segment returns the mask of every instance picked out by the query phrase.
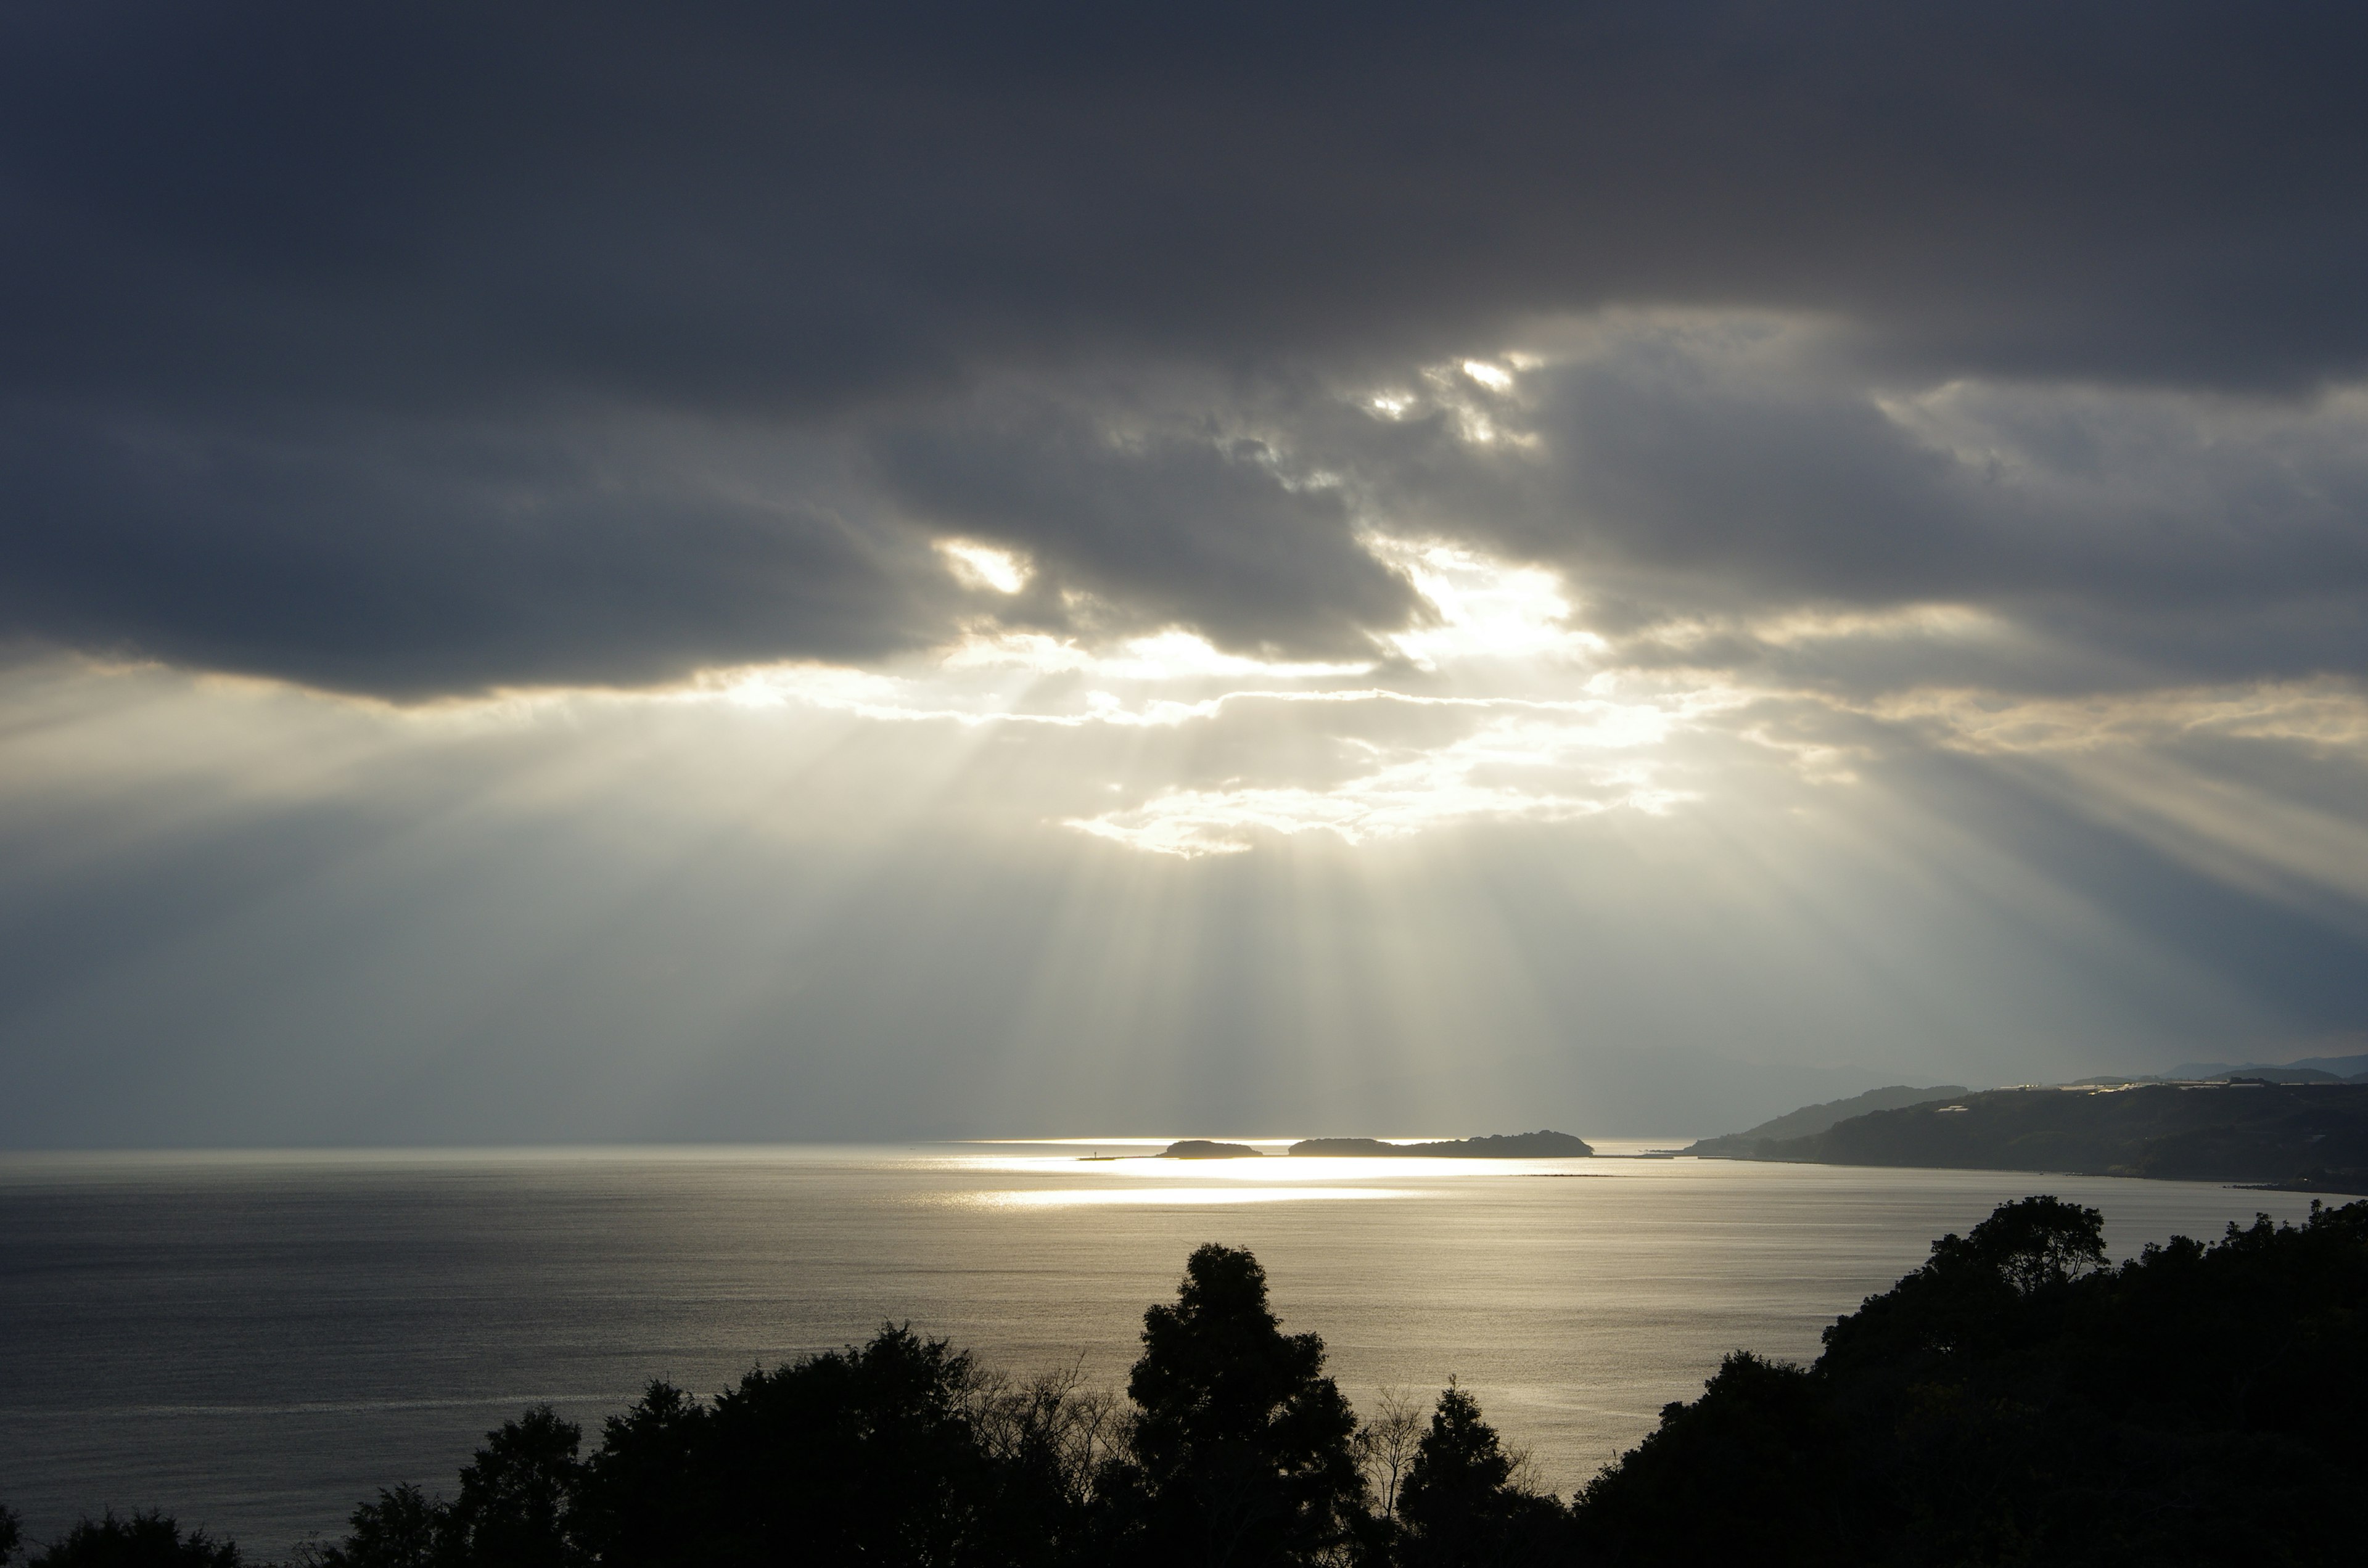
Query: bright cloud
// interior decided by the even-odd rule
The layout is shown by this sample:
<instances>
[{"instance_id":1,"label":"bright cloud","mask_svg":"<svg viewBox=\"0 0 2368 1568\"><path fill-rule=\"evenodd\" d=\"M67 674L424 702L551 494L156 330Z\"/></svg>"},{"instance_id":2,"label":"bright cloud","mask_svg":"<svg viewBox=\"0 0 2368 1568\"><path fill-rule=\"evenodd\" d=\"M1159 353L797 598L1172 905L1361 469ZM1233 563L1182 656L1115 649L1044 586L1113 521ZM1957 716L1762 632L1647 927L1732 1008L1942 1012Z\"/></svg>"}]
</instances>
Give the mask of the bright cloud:
<instances>
[{"instance_id":1,"label":"bright cloud","mask_svg":"<svg viewBox=\"0 0 2368 1568\"><path fill-rule=\"evenodd\" d=\"M1481 659L1543 660L1572 665L1605 648L1604 639L1569 624L1572 609L1558 575L1543 568L1507 565L1469 550L1440 542L1413 542L1375 536L1367 542L1373 554L1405 573L1435 613L1433 624L1390 635L1394 650L1426 670Z\"/></svg>"},{"instance_id":2,"label":"bright cloud","mask_svg":"<svg viewBox=\"0 0 2368 1568\"><path fill-rule=\"evenodd\" d=\"M949 540L938 541L937 548L957 577L967 585L985 588L1005 595L1018 594L1026 585L1031 573L1023 556L1010 551L969 540Z\"/></svg>"},{"instance_id":3,"label":"bright cloud","mask_svg":"<svg viewBox=\"0 0 2368 1568\"><path fill-rule=\"evenodd\" d=\"M1656 710L1612 708L1561 722L1532 716L1497 718L1464 738L1435 749L1378 761L1371 772L1336 788L1250 787L1169 790L1136 808L1069 821L1070 827L1138 849L1188 858L1247 851L1261 835L1326 831L1351 846L1473 820L1564 821L1622 808L1659 813L1691 796L1663 785L1651 761L1608 756L1646 746L1667 734L1669 717Z\"/></svg>"}]
</instances>

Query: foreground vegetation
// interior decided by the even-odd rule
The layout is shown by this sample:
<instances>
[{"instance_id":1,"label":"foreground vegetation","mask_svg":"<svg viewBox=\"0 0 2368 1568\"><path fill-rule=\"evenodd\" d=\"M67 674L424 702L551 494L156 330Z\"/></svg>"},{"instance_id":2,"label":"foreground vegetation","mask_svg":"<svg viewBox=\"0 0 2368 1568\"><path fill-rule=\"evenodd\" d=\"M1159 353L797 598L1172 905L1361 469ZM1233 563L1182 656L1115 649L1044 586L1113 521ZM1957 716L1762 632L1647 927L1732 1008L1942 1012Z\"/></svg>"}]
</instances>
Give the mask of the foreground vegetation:
<instances>
[{"instance_id":1,"label":"foreground vegetation","mask_svg":"<svg viewBox=\"0 0 2368 1568\"><path fill-rule=\"evenodd\" d=\"M2179 1239L2108 1267L2098 1211L2039 1196L2003 1206L1966 1235L1941 1237L1923 1266L1830 1327L1813 1368L1731 1355L1695 1402L1668 1405L1656 1431L1565 1504L1537 1488L1467 1392L1451 1383L1427 1415L1393 1399L1362 1424L1324 1370L1320 1338L1282 1333L1249 1253L1211 1244L1191 1255L1176 1302L1151 1307L1123 1403L1065 1375L1009 1383L949 1346L891 1325L867 1345L757 1372L710 1401L656 1382L586 1450L578 1427L540 1408L488 1435L449 1499L399 1485L357 1509L343 1540L302 1554L316 1568L567 1568L853 1562L987 1568L1091 1563L1439 1568L1487 1564L2004 1564L2319 1563L2351 1560L2356 1478L2368 1456L2368 1202L2314 1211L2305 1225L2235 1227L2215 1245ZM30 1558L43 1568L237 1568L239 1551L151 1516L87 1521ZM13 1519L0 1510L0 1561L18 1545Z\"/></svg>"}]
</instances>

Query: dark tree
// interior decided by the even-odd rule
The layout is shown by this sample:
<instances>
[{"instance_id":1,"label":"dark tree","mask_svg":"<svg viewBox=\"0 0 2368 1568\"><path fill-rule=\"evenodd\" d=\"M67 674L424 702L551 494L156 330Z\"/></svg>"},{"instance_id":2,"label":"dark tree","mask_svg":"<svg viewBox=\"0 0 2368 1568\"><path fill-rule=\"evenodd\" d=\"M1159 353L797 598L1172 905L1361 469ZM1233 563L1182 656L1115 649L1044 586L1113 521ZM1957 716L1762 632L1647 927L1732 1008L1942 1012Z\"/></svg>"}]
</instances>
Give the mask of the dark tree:
<instances>
[{"instance_id":1,"label":"dark tree","mask_svg":"<svg viewBox=\"0 0 2368 1568\"><path fill-rule=\"evenodd\" d=\"M1440 1396L1426 1432L1418 1441L1397 1508L1410 1524L1473 1518L1506 1487L1514 1467L1494 1429L1484 1420L1478 1403L1452 1380Z\"/></svg>"},{"instance_id":2,"label":"dark tree","mask_svg":"<svg viewBox=\"0 0 2368 1568\"><path fill-rule=\"evenodd\" d=\"M1666 1408L1659 1429L1588 1487L1574 1521L1579 1560L1644 1565L1712 1562L2129 1565L2336 1562L2359 1555L2351 1498L2368 1460L2368 1344L2360 1304L2368 1299L2368 1202L2314 1213L2305 1225L2235 1227L2214 1246L2180 1239L2108 1268L2095 1211L2044 1197L2006 1205L1966 1235L1942 1237L1927 1263L1827 1331L1826 1353L1806 1371L1734 1356L1696 1401Z\"/></svg>"},{"instance_id":3,"label":"dark tree","mask_svg":"<svg viewBox=\"0 0 2368 1568\"><path fill-rule=\"evenodd\" d=\"M1856 1509L1835 1509L1839 1446L1824 1389L1805 1369L1737 1351L1728 1356L1696 1402L1666 1405L1657 1430L1588 1483L1574 1503L1585 1561L1669 1565L1744 1562L1773 1567L1881 1562L1880 1553L1861 1550Z\"/></svg>"},{"instance_id":4,"label":"dark tree","mask_svg":"<svg viewBox=\"0 0 2368 1568\"><path fill-rule=\"evenodd\" d=\"M770 1373L753 1371L712 1406L711 1477L723 1527L717 1560L767 1563L790 1561L926 1563L996 1561L1008 1555L987 1543L996 1479L972 1420L985 1382L971 1357L903 1327L889 1326L862 1348L818 1356Z\"/></svg>"},{"instance_id":5,"label":"dark tree","mask_svg":"<svg viewBox=\"0 0 2368 1568\"><path fill-rule=\"evenodd\" d=\"M458 1561L473 1568L574 1568L586 1560L568 1540L569 1514L581 1471L576 1459L582 1429L541 1405L494 1432L461 1473L459 1494L450 1507L450 1532Z\"/></svg>"},{"instance_id":6,"label":"dark tree","mask_svg":"<svg viewBox=\"0 0 2368 1568\"><path fill-rule=\"evenodd\" d=\"M2065 1287L2105 1263L2100 1211L2042 1194L2001 1205L1963 1238L1950 1233L1933 1243L1926 1264L1825 1332L1827 1370L1839 1370L1868 1359L1897 1362L1905 1356L1989 1355L2004 1349L2009 1336L2042 1330L2066 1304Z\"/></svg>"},{"instance_id":7,"label":"dark tree","mask_svg":"<svg viewBox=\"0 0 2368 1568\"><path fill-rule=\"evenodd\" d=\"M1248 1251L1208 1244L1190 1255L1176 1304L1153 1306L1145 1314L1144 1352L1133 1369L1128 1391L1138 1408L1126 1457L1108 1480L1111 1505L1123 1517L1122 1549L1126 1555L1160 1562L1247 1567L1315 1562L1351 1546L1370 1519L1366 1486L1353 1450L1354 1413L1323 1369L1324 1346L1315 1334L1284 1335L1268 1303L1265 1273Z\"/></svg>"},{"instance_id":8,"label":"dark tree","mask_svg":"<svg viewBox=\"0 0 2368 1568\"><path fill-rule=\"evenodd\" d=\"M1110 1456L1121 1425L1110 1395L1086 1388L1080 1366L1046 1373L1015 1388L996 1388L976 1403L973 1427L996 1475L985 1538L1011 1562L1050 1564L1090 1560L1099 1542L1094 1508L1097 1481Z\"/></svg>"},{"instance_id":9,"label":"dark tree","mask_svg":"<svg viewBox=\"0 0 2368 1568\"><path fill-rule=\"evenodd\" d=\"M1368 1479L1369 1493L1377 1493L1380 1514L1385 1518L1395 1517L1399 1486L1427 1426L1421 1411L1401 1390L1385 1384L1377 1392L1377 1415L1360 1427L1353 1443Z\"/></svg>"},{"instance_id":10,"label":"dark tree","mask_svg":"<svg viewBox=\"0 0 2368 1568\"><path fill-rule=\"evenodd\" d=\"M1935 1255L1961 1254L1969 1267L1991 1272L2023 1296L2061 1285L2106 1265L2100 1211L2043 1194L2004 1204L1976 1226L1961 1244L1952 1234L1935 1244Z\"/></svg>"},{"instance_id":11,"label":"dark tree","mask_svg":"<svg viewBox=\"0 0 2368 1568\"><path fill-rule=\"evenodd\" d=\"M431 1499L415 1485L405 1484L380 1491L377 1501L359 1506L350 1517L350 1533L342 1544L324 1549L318 1554L319 1568L435 1568L461 1560L461 1551L450 1506L438 1499Z\"/></svg>"},{"instance_id":12,"label":"dark tree","mask_svg":"<svg viewBox=\"0 0 2368 1568\"><path fill-rule=\"evenodd\" d=\"M14 1554L21 1540L21 1519L12 1509L0 1505L0 1563L6 1563Z\"/></svg>"},{"instance_id":13,"label":"dark tree","mask_svg":"<svg viewBox=\"0 0 2368 1568\"><path fill-rule=\"evenodd\" d=\"M576 1428L541 1409L496 1431L461 1475L459 1499L448 1506L404 1486L355 1511L351 1535L316 1556L321 1568L515 1568L600 1563L643 1568L768 1568L782 1562L920 1564L991 1568L1061 1563L1081 1554L1091 1482L1108 1449L1110 1401L1079 1392L1074 1371L1013 1388L980 1371L968 1355L892 1324L868 1345L746 1374L736 1388L706 1403L661 1381L605 1426L600 1449L578 1463Z\"/></svg>"},{"instance_id":14,"label":"dark tree","mask_svg":"<svg viewBox=\"0 0 2368 1568\"><path fill-rule=\"evenodd\" d=\"M708 1550L721 1505L707 1476L710 1412L674 1385L654 1381L632 1408L606 1421L602 1448L583 1466L571 1534L595 1561L661 1568L696 1562Z\"/></svg>"},{"instance_id":15,"label":"dark tree","mask_svg":"<svg viewBox=\"0 0 2368 1568\"><path fill-rule=\"evenodd\" d=\"M892 1325L868 1345L751 1374L710 1404L655 1382L580 1463L578 1429L542 1408L488 1435L449 1506L404 1485L356 1510L347 1540L311 1557L323 1568L770 1568L781 1562L955 1568L1186 1568L1362 1564L1412 1568L1695 1564L2076 1564L2088 1568L2351 1562L2359 1555L2353 1497L2368 1460L2367 1202L2314 1211L2305 1225L2234 1227L2215 1245L2179 1239L2108 1267L2096 1211L2045 1197L2008 1204L1827 1331L1825 1355L1809 1369L1733 1354L1694 1402L1666 1406L1658 1429L1588 1485L1571 1511L1529 1488L1474 1401L1451 1381L1421 1432L1395 1399L1360 1446L1315 1335L1282 1334L1254 1257L1219 1245L1193 1253L1177 1302L1148 1311L1127 1419L1066 1372L1017 1387L980 1371L968 1356ZM239 1551L152 1513L84 1522L32 1559L32 1568L237 1568ZM1392 1519L1372 1517L1358 1452L1399 1483ZM0 1508L0 1553L20 1544L16 1517Z\"/></svg>"},{"instance_id":16,"label":"dark tree","mask_svg":"<svg viewBox=\"0 0 2368 1568\"><path fill-rule=\"evenodd\" d=\"M154 1509L121 1520L110 1512L98 1521L83 1518L67 1535L30 1559L34 1568L239 1568L241 1555L233 1541L212 1542L201 1529L183 1537L175 1519Z\"/></svg>"},{"instance_id":17,"label":"dark tree","mask_svg":"<svg viewBox=\"0 0 2368 1568\"><path fill-rule=\"evenodd\" d=\"M1397 1559L1410 1568L1463 1568L1544 1561L1559 1544L1564 1513L1553 1497L1535 1493L1517 1482L1517 1460L1504 1450L1495 1429L1484 1419L1478 1403L1450 1380L1417 1447L1397 1500Z\"/></svg>"}]
</instances>

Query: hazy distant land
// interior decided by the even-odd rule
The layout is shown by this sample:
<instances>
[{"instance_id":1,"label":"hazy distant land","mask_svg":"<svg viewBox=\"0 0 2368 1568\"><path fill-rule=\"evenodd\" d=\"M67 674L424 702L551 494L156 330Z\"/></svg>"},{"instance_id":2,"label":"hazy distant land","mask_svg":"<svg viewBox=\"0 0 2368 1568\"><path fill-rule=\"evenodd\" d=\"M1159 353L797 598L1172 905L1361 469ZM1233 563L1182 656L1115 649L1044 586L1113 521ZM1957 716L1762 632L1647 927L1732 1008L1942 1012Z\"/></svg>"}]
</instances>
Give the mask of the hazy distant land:
<instances>
[{"instance_id":1,"label":"hazy distant land","mask_svg":"<svg viewBox=\"0 0 2368 1568\"><path fill-rule=\"evenodd\" d=\"M1854 1165L1890 1165L2037 1171L2259 1184L2307 1191L2368 1193L2368 1084L2322 1081L2283 1084L2239 1077L2189 1083L2112 1083L1959 1093L1898 1088L1799 1111L1741 1133L1701 1142L1687 1152L1708 1156ZM1878 1106L1812 1125L1828 1113L1901 1095L1918 1096L1912 1104Z\"/></svg>"},{"instance_id":2,"label":"hazy distant land","mask_svg":"<svg viewBox=\"0 0 2368 1568\"><path fill-rule=\"evenodd\" d=\"M2192 1080L2236 1076L2257 1077L2274 1083L2368 1082L2368 1052L2349 1055L2306 1058L2284 1063L2185 1063L2156 1077L2163 1081ZM2143 1076L2130 1081L2155 1081Z\"/></svg>"},{"instance_id":3,"label":"hazy distant land","mask_svg":"<svg viewBox=\"0 0 2368 1568\"><path fill-rule=\"evenodd\" d=\"M1682 1152L1701 1157L1755 1158L1758 1145L1766 1141L1802 1138L1824 1131L1840 1121L1864 1114L1957 1098L1969 1092L1964 1085L1951 1085L1920 1088L1900 1085L1874 1089L1854 1096L1804 1107L1739 1132L1698 1141Z\"/></svg>"}]
</instances>

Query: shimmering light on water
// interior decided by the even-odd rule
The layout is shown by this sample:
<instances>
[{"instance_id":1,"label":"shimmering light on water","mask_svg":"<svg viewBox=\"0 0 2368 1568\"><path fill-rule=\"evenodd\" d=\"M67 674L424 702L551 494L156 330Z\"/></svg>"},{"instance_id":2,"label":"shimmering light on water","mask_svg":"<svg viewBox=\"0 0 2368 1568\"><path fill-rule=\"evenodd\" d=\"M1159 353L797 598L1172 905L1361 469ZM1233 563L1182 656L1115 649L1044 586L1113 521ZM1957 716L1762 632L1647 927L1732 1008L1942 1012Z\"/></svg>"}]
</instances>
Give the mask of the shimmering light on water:
<instances>
[{"instance_id":1,"label":"shimmering light on water","mask_svg":"<svg viewBox=\"0 0 2368 1568\"><path fill-rule=\"evenodd\" d=\"M484 1429L539 1401L594 1426L658 1376L711 1392L751 1367L865 1338L887 1319L952 1338L1014 1372L1076 1363L1103 1382L1122 1383L1147 1303L1171 1298L1186 1253L1208 1239L1252 1246L1266 1264L1286 1328L1322 1333L1344 1391L1362 1406L1383 1383L1433 1391L1452 1373L1565 1492L1650 1428L1663 1402L1691 1396L1727 1349L1812 1358L1820 1328L2005 1199L2046 1190L2102 1208L2118 1255L2179 1232L2208 1236L2258 1210L2298 1218L2307 1199L2198 1185L1947 1171L1860 1170L1640 1158L1644 1144L1605 1144L1595 1161L1290 1160L1157 1162L1126 1141L906 1147L0 1157L0 1493L46 1538L84 1509L162 1506L272 1555L309 1530L334 1531L355 1502L403 1479L445 1488Z\"/></svg>"},{"instance_id":2,"label":"shimmering light on water","mask_svg":"<svg viewBox=\"0 0 2368 1568\"><path fill-rule=\"evenodd\" d=\"M962 1195L966 1200L985 1207L1052 1208L1121 1205L1217 1205L1299 1200L1399 1199L1433 1196L1419 1190L1381 1187L1340 1187L1247 1185L1233 1187L1156 1187L983 1191Z\"/></svg>"}]
</instances>

